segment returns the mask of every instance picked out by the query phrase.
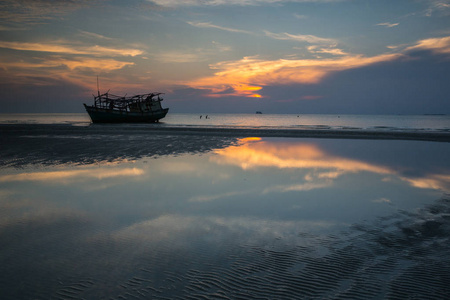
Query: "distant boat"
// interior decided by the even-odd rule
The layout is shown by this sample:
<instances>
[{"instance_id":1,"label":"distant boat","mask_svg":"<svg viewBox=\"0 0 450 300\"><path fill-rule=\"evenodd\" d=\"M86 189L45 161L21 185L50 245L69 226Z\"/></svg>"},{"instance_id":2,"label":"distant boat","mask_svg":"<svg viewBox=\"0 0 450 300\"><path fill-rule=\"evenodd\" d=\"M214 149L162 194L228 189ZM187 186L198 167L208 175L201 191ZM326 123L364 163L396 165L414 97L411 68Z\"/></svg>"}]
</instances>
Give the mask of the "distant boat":
<instances>
[{"instance_id":1,"label":"distant boat","mask_svg":"<svg viewBox=\"0 0 450 300\"><path fill-rule=\"evenodd\" d=\"M169 108L162 108L161 104L162 98L159 96L164 93L156 93L142 94L128 97L124 96L117 96L107 93L101 95L98 91L98 96L94 96L94 105L88 106L90 105L83 104L93 123L131 123L156 122L165 117L168 112Z\"/></svg>"},{"instance_id":2,"label":"distant boat","mask_svg":"<svg viewBox=\"0 0 450 300\"><path fill-rule=\"evenodd\" d=\"M256 114L262 114L262 112L260 111L256 111Z\"/></svg>"}]
</instances>

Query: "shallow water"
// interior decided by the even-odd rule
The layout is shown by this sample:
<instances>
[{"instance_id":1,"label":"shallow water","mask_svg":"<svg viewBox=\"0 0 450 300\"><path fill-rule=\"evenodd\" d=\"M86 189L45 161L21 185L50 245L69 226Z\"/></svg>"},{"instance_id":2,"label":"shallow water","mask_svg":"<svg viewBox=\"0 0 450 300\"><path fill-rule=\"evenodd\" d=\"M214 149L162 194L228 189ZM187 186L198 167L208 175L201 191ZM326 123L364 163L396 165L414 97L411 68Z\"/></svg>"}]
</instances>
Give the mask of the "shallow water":
<instances>
[{"instance_id":1,"label":"shallow water","mask_svg":"<svg viewBox=\"0 0 450 300\"><path fill-rule=\"evenodd\" d=\"M267 138L244 138L190 135L126 135L101 128L93 134L83 134L78 130L59 134L38 132L3 134L0 155L0 287L3 299L275 299L327 298L332 299L398 299L413 298L442 299L450 293L450 246L448 233L450 229L450 143L407 141Z\"/></svg>"}]
</instances>

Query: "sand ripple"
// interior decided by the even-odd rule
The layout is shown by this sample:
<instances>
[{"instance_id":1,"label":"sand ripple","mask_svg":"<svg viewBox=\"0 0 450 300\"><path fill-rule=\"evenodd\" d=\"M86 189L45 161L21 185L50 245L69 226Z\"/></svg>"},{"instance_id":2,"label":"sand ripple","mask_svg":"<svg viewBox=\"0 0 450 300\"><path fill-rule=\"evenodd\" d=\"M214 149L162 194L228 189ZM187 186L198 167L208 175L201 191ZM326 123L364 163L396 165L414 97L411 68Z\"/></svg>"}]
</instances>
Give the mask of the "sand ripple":
<instances>
[{"instance_id":1,"label":"sand ripple","mask_svg":"<svg viewBox=\"0 0 450 300\"><path fill-rule=\"evenodd\" d=\"M106 237L93 240L92 257L79 264L77 258L87 253L78 253L76 243L69 243L64 252L70 255L50 257L42 255L39 242L46 235L40 234L33 247L22 247L16 243L13 248L0 250L3 258L13 253L23 251L24 262L1 259L3 273L0 277L0 287L3 299L447 299L450 291L450 197L448 196L416 212L402 212L370 222L355 224L344 232L332 235L321 235L301 232L293 239L276 238L263 241L254 239L248 244L242 244L232 239L221 245L207 243L199 244L199 240L193 240L191 245L183 245L171 240L162 240L155 244L141 244L142 249L122 248L118 243L127 244L126 240L114 242ZM5 242L5 233L0 232Z\"/></svg>"},{"instance_id":2,"label":"sand ripple","mask_svg":"<svg viewBox=\"0 0 450 300\"><path fill-rule=\"evenodd\" d=\"M204 153L214 149L226 147L236 142L236 138L219 136L183 135L160 134L144 128L136 128L107 126L101 127L74 127L62 125L0 125L0 167L14 167L19 168L29 165L39 165L50 166L62 164L88 164L126 160L132 160L147 157L154 157L168 155L177 155L191 153Z\"/></svg>"},{"instance_id":3,"label":"sand ripple","mask_svg":"<svg viewBox=\"0 0 450 300\"><path fill-rule=\"evenodd\" d=\"M120 284L120 293L110 299L375 299L444 299L450 295L450 244L448 233L450 229L450 199L444 199L431 206L412 214L404 212L366 224L356 224L347 231L339 235L319 236L308 234L298 234L304 245L285 244L282 238L272 245L255 244L251 245L230 245L220 253L206 249L201 249L186 256L174 253L169 245L160 248L145 265L127 280ZM62 289L64 297L76 297L81 290L75 284L72 289Z\"/></svg>"}]
</instances>

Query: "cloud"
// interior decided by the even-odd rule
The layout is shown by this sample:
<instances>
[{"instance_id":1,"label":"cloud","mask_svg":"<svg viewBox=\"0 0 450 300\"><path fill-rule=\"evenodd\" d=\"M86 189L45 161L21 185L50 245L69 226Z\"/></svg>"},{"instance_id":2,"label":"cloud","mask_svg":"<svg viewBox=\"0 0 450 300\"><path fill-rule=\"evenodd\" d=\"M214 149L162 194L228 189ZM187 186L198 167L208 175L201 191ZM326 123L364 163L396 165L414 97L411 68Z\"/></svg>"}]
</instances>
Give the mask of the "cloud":
<instances>
[{"instance_id":1,"label":"cloud","mask_svg":"<svg viewBox=\"0 0 450 300\"><path fill-rule=\"evenodd\" d=\"M431 17L435 14L446 16L450 15L450 0L423 0L424 2L428 2L428 7L425 12L426 17Z\"/></svg>"},{"instance_id":2,"label":"cloud","mask_svg":"<svg viewBox=\"0 0 450 300\"><path fill-rule=\"evenodd\" d=\"M223 5L252 6L268 4L291 3L322 3L339 2L343 0L147 0L160 6L167 7L173 7L200 6L219 6Z\"/></svg>"},{"instance_id":3,"label":"cloud","mask_svg":"<svg viewBox=\"0 0 450 300\"><path fill-rule=\"evenodd\" d=\"M116 231L111 233L112 238L119 242L126 241L134 241L138 243L162 243L170 239L171 248L180 247L184 249L195 244L192 241L202 237L203 241L210 242L219 245L225 241L232 241L237 244L260 243L269 239L282 239L286 242L296 240L292 238L298 235L299 227L310 232L314 230L319 230L340 225L340 223L332 221L314 220L285 220L263 219L255 217L215 217L193 216L166 214L155 218L132 224L128 227L120 228Z\"/></svg>"},{"instance_id":4,"label":"cloud","mask_svg":"<svg viewBox=\"0 0 450 300\"><path fill-rule=\"evenodd\" d=\"M405 51L423 50L427 50L431 51L436 54L450 54L450 36L446 36L448 37L435 38L425 39L418 42L413 46L406 48Z\"/></svg>"},{"instance_id":5,"label":"cloud","mask_svg":"<svg viewBox=\"0 0 450 300\"><path fill-rule=\"evenodd\" d=\"M187 63L204 61L205 59L206 58L197 52L193 52L189 53L190 52L172 51L161 53L152 55L157 59L155 60L165 63Z\"/></svg>"},{"instance_id":6,"label":"cloud","mask_svg":"<svg viewBox=\"0 0 450 300\"><path fill-rule=\"evenodd\" d=\"M450 191L450 176L446 174L430 174L425 177L417 178L415 178L401 177L401 179L407 182L412 186L417 188L426 189L430 189L443 191L445 193L449 193Z\"/></svg>"},{"instance_id":7,"label":"cloud","mask_svg":"<svg viewBox=\"0 0 450 300\"><path fill-rule=\"evenodd\" d=\"M31 62L20 61L14 62L2 62L2 67L8 69L16 68L17 69L59 68L62 66L65 66L72 71L78 68L88 68L99 71L101 70L108 71L120 69L126 66L135 65L131 62L124 62L111 59L99 59L83 57L76 57L69 59L58 57L48 57L50 58L43 59L38 62L35 61Z\"/></svg>"},{"instance_id":8,"label":"cloud","mask_svg":"<svg viewBox=\"0 0 450 300\"><path fill-rule=\"evenodd\" d=\"M267 36L274 39L281 40L289 40L293 41L304 42L312 44L320 44L333 45L337 44L337 41L333 39L325 38L318 37L313 35L303 35L299 34L297 35L286 33L279 33L279 34L268 32L270 31L264 31L266 35Z\"/></svg>"},{"instance_id":9,"label":"cloud","mask_svg":"<svg viewBox=\"0 0 450 300\"><path fill-rule=\"evenodd\" d=\"M306 48L310 53L317 54L330 54L336 56L350 55L351 54L347 53L341 49L340 49L333 47L326 47L314 46L310 46Z\"/></svg>"},{"instance_id":10,"label":"cloud","mask_svg":"<svg viewBox=\"0 0 450 300\"><path fill-rule=\"evenodd\" d=\"M220 97L231 96L258 97L259 93L255 93L267 85L302 84L317 84L328 75L332 73L366 66L378 63L397 59L403 55L400 54L385 54L371 57L365 57L361 55L357 55L326 59L290 59L266 60L262 59L257 56L247 57L237 61L227 61L211 65L210 69L217 70L212 76L179 83L197 89L209 90L211 92L210 96Z\"/></svg>"},{"instance_id":11,"label":"cloud","mask_svg":"<svg viewBox=\"0 0 450 300\"><path fill-rule=\"evenodd\" d=\"M262 97L260 92L265 86L274 85L303 84L303 85L318 84L330 74L396 60L407 57L408 52L420 50L429 50L436 54L450 54L450 36L445 37L425 39L419 41L414 45L406 48L402 51L372 56L367 56L355 54L349 54L340 49L329 47L311 46L307 49L313 53L333 54L328 58L304 59L287 59L267 60L257 56L250 56L234 61L225 61L210 65L210 69L215 71L213 75L188 81L178 82L176 83L197 89L210 91L206 96L215 97L227 97L231 96L250 97ZM323 39L312 36L297 36L299 40L303 40L311 42L331 42L331 39ZM275 34L274 36L285 39L292 38L285 34Z\"/></svg>"},{"instance_id":12,"label":"cloud","mask_svg":"<svg viewBox=\"0 0 450 300\"><path fill-rule=\"evenodd\" d=\"M12 57L0 59L1 65L4 71L2 75L2 80L16 84L37 86L50 85L62 80L74 84L78 86L92 88L87 82L91 82L93 74L98 74L104 72L109 72L122 69L126 67L135 65L134 62L119 60L118 57L134 57L142 54L143 51L136 49L119 48L99 46L100 45L89 46L78 44L74 45L64 41L57 41L42 43L12 42L0 41L0 48L12 49L13 50L31 52L33 55L21 53Z\"/></svg>"},{"instance_id":13,"label":"cloud","mask_svg":"<svg viewBox=\"0 0 450 300\"><path fill-rule=\"evenodd\" d=\"M372 164L362 161L335 156L330 155L316 145L304 143L300 144L280 143L276 144L264 141L244 141L240 146L231 146L221 149L216 150L217 157L211 159L220 164L236 165L245 170L254 169L262 167L272 167L280 169L312 169L316 171L315 177L323 179L329 179L336 178L343 174L348 172L355 173L365 171L380 174L389 174L393 172L385 167ZM313 185L303 185L292 187L292 189L312 189L317 187ZM306 180L311 181L315 178L311 177ZM322 173L318 171L326 171Z\"/></svg>"},{"instance_id":14,"label":"cloud","mask_svg":"<svg viewBox=\"0 0 450 300\"><path fill-rule=\"evenodd\" d=\"M131 62L126 62L109 59L100 59L90 58L78 57L80 58L68 59L57 59L53 60L53 63L59 63L66 66L71 70L78 68L88 68L94 70L101 71L101 70L105 71L109 71L121 69L127 66L135 65Z\"/></svg>"},{"instance_id":15,"label":"cloud","mask_svg":"<svg viewBox=\"0 0 450 300\"><path fill-rule=\"evenodd\" d=\"M0 2L0 20L7 23L23 26L25 24L31 25L32 24L44 23L54 18L62 16L70 13L81 8L89 6L98 1L96 0L92 1L86 0L71 1L61 0L4 0Z\"/></svg>"},{"instance_id":16,"label":"cloud","mask_svg":"<svg viewBox=\"0 0 450 300\"><path fill-rule=\"evenodd\" d=\"M217 29L230 32L243 33L248 34L252 34L251 32L243 30L226 27L216 25L212 24L209 22L187 22L189 25L200 28L210 28Z\"/></svg>"},{"instance_id":17,"label":"cloud","mask_svg":"<svg viewBox=\"0 0 450 300\"><path fill-rule=\"evenodd\" d=\"M305 19L309 17L305 15L299 15L301 14L294 13L294 17L298 19Z\"/></svg>"},{"instance_id":18,"label":"cloud","mask_svg":"<svg viewBox=\"0 0 450 300\"><path fill-rule=\"evenodd\" d=\"M279 40L296 41L294 42L308 43L313 45L307 47L307 49L310 53L317 54L343 55L349 55L341 49L336 48L338 41L335 39L328 38L324 38L312 35L293 34L285 33L273 33L268 31L264 31L265 35L268 37Z\"/></svg>"},{"instance_id":19,"label":"cloud","mask_svg":"<svg viewBox=\"0 0 450 300\"><path fill-rule=\"evenodd\" d=\"M244 191L235 191L217 194L211 195L200 195L192 197L187 201L189 202L208 202L220 199L228 198L238 196L249 194L253 191L246 190Z\"/></svg>"},{"instance_id":20,"label":"cloud","mask_svg":"<svg viewBox=\"0 0 450 300\"><path fill-rule=\"evenodd\" d=\"M180 50L166 51L158 53L151 54L157 61L165 63L185 63L202 62L207 60L221 52L231 51L232 48L230 47L214 41L212 41L211 46L206 48L186 49Z\"/></svg>"},{"instance_id":21,"label":"cloud","mask_svg":"<svg viewBox=\"0 0 450 300\"><path fill-rule=\"evenodd\" d=\"M382 197L384 198L379 198L372 201L372 202L377 203L386 203L390 204L393 202L387 198Z\"/></svg>"},{"instance_id":22,"label":"cloud","mask_svg":"<svg viewBox=\"0 0 450 300\"><path fill-rule=\"evenodd\" d=\"M392 23L387 22L383 23L379 23L375 25L380 26L384 26L389 28L394 27L399 25L401 23Z\"/></svg>"},{"instance_id":23,"label":"cloud","mask_svg":"<svg viewBox=\"0 0 450 300\"><path fill-rule=\"evenodd\" d=\"M308 182L301 184L283 185L279 185L268 187L267 188L263 190L263 194L276 192L277 193L283 193L297 191L308 191L318 189L322 189L331 187L333 184L333 182L329 180L328 181L317 183Z\"/></svg>"},{"instance_id":24,"label":"cloud","mask_svg":"<svg viewBox=\"0 0 450 300\"><path fill-rule=\"evenodd\" d=\"M142 169L136 168L113 169L102 168L98 169L91 169L71 170L59 171L43 172L23 173L11 175L6 175L0 176L0 182L29 181L41 181L54 182L58 183L67 181L68 179L75 180L86 180L94 178L101 180L105 178L109 178L123 176L140 176L145 173Z\"/></svg>"},{"instance_id":25,"label":"cloud","mask_svg":"<svg viewBox=\"0 0 450 300\"><path fill-rule=\"evenodd\" d=\"M29 51L46 52L55 53L74 54L78 54L98 56L132 56L132 57L143 54L143 51L138 49L117 48L113 48L105 47L97 45L92 46L72 45L59 41L47 43L38 43L16 42L12 42L0 41L0 48L4 48L23 51Z\"/></svg>"},{"instance_id":26,"label":"cloud","mask_svg":"<svg viewBox=\"0 0 450 300\"><path fill-rule=\"evenodd\" d=\"M97 40L114 40L113 38L107 37L103 35L91 32L83 31L84 30L79 30L81 36Z\"/></svg>"},{"instance_id":27,"label":"cloud","mask_svg":"<svg viewBox=\"0 0 450 300\"><path fill-rule=\"evenodd\" d=\"M95 86L93 78L96 74L109 73L108 78L103 79L109 86L113 86L117 89L124 86L131 88L142 87L137 83L129 83L129 78L124 78L110 73L136 64L133 62L125 62L110 58L99 58L83 56L77 57L78 56L65 57L57 55L51 55L43 58L36 57L17 60L0 59L0 64L2 68L0 71L0 78L3 83L13 86L19 85L28 87L47 86L60 86L62 82L69 83L84 89L95 90Z\"/></svg>"}]
</instances>

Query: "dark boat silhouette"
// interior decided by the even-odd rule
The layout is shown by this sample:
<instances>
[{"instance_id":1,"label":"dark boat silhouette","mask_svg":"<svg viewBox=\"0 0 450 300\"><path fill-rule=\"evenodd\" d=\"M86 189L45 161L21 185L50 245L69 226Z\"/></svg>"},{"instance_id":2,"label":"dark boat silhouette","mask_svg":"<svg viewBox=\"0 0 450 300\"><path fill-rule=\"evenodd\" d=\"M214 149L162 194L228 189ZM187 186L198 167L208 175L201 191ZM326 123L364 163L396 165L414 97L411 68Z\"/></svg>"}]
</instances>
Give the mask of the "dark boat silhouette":
<instances>
[{"instance_id":1,"label":"dark boat silhouette","mask_svg":"<svg viewBox=\"0 0 450 300\"><path fill-rule=\"evenodd\" d=\"M126 97L117 96L107 93L101 95L98 91L98 96L94 96L94 105L89 105L83 104L93 123L131 123L156 122L165 117L168 112L169 108L162 108L161 104L162 98L159 96L164 93L154 93L142 94Z\"/></svg>"}]
</instances>

